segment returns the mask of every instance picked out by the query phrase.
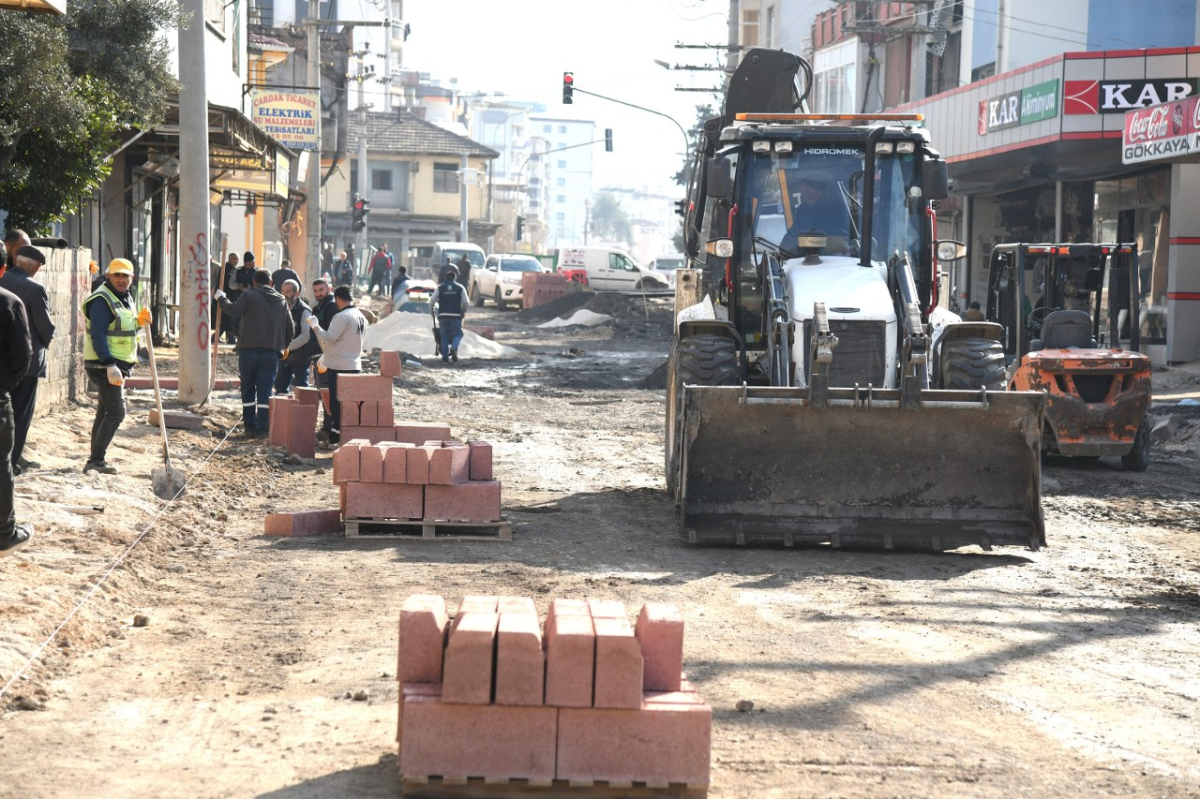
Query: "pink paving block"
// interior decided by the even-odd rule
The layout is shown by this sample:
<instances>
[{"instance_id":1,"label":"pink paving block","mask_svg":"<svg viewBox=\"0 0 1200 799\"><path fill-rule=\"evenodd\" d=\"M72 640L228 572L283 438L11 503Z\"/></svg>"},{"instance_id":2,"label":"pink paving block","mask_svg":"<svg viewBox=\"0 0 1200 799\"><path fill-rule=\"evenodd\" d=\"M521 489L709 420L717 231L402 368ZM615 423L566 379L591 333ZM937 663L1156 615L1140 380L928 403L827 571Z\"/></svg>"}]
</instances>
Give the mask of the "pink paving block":
<instances>
[{"instance_id":1,"label":"pink paving block","mask_svg":"<svg viewBox=\"0 0 1200 799\"><path fill-rule=\"evenodd\" d=\"M425 519L429 521L458 521L483 523L501 520L501 486L500 482L471 482L454 485L426 485L426 510Z\"/></svg>"},{"instance_id":2,"label":"pink paving block","mask_svg":"<svg viewBox=\"0 0 1200 799\"><path fill-rule=\"evenodd\" d=\"M409 520L423 518L423 486L400 484L350 482L344 485L346 492L346 518L387 518Z\"/></svg>"},{"instance_id":3,"label":"pink paving block","mask_svg":"<svg viewBox=\"0 0 1200 799\"><path fill-rule=\"evenodd\" d=\"M339 532L341 525L341 510L315 510L268 514L265 518L265 535L297 537L303 536L326 535Z\"/></svg>"},{"instance_id":4,"label":"pink paving block","mask_svg":"<svg viewBox=\"0 0 1200 799\"><path fill-rule=\"evenodd\" d=\"M321 404L321 393L320 389L313 387L300 387L298 386L293 388L293 397L302 404L313 405L311 406L320 408Z\"/></svg>"},{"instance_id":5,"label":"pink paving block","mask_svg":"<svg viewBox=\"0 0 1200 799\"><path fill-rule=\"evenodd\" d=\"M362 403L342 400L340 400L341 416L340 422L343 427L356 427L361 425L360 416L360 412Z\"/></svg>"},{"instance_id":6,"label":"pink paving block","mask_svg":"<svg viewBox=\"0 0 1200 799\"><path fill-rule=\"evenodd\" d=\"M629 620L624 605L620 600L610 600L588 599L588 606L591 617L598 618Z\"/></svg>"},{"instance_id":7,"label":"pink paving block","mask_svg":"<svg viewBox=\"0 0 1200 799\"><path fill-rule=\"evenodd\" d=\"M641 645L644 661L644 691L679 691L681 683L684 623L678 608L667 603L646 602L641 610L636 624L635 633Z\"/></svg>"},{"instance_id":8,"label":"pink paving block","mask_svg":"<svg viewBox=\"0 0 1200 799\"><path fill-rule=\"evenodd\" d=\"M288 407L288 439L286 445L287 452L306 458L315 458L315 432L317 416L317 408L296 403Z\"/></svg>"},{"instance_id":9,"label":"pink paving block","mask_svg":"<svg viewBox=\"0 0 1200 799\"><path fill-rule=\"evenodd\" d=\"M403 603L399 617L399 646L397 678L401 683L439 683L442 679L443 653L449 621L444 598L432 595L411 595Z\"/></svg>"},{"instance_id":10,"label":"pink paving block","mask_svg":"<svg viewBox=\"0 0 1200 799\"><path fill-rule=\"evenodd\" d=\"M468 445L470 449L469 479L473 481L489 481L493 479L493 456L491 443L481 441L469 441Z\"/></svg>"},{"instance_id":11,"label":"pink paving block","mask_svg":"<svg viewBox=\"0 0 1200 799\"><path fill-rule=\"evenodd\" d=\"M486 705L492 702L493 669L499 614L473 612L464 614L460 612L456 617L455 626L449 635L445 651L442 681L443 701L448 703Z\"/></svg>"},{"instance_id":12,"label":"pink paving block","mask_svg":"<svg viewBox=\"0 0 1200 799\"><path fill-rule=\"evenodd\" d=\"M384 483L384 450L381 448L389 442L361 447L360 452L360 481L368 483Z\"/></svg>"},{"instance_id":13,"label":"pink paving block","mask_svg":"<svg viewBox=\"0 0 1200 799\"><path fill-rule=\"evenodd\" d=\"M682 783L697 786L709 784L710 777L712 710L706 705L647 702L641 710L579 709L561 709L559 715L556 778L562 780L584 780L661 783Z\"/></svg>"},{"instance_id":14,"label":"pink paving block","mask_svg":"<svg viewBox=\"0 0 1200 799\"><path fill-rule=\"evenodd\" d=\"M346 519L346 483L339 484L339 510L343 519Z\"/></svg>"},{"instance_id":15,"label":"pink paving block","mask_svg":"<svg viewBox=\"0 0 1200 799\"><path fill-rule=\"evenodd\" d=\"M376 403L376 424L379 426L394 427L395 416L394 408L391 401L381 401Z\"/></svg>"},{"instance_id":16,"label":"pink paving block","mask_svg":"<svg viewBox=\"0 0 1200 799\"><path fill-rule=\"evenodd\" d=\"M504 614L509 614L522 613L532 615L537 619L537 612L536 607L532 599L527 597L509 596L501 596L497 598L497 612Z\"/></svg>"},{"instance_id":17,"label":"pink paving block","mask_svg":"<svg viewBox=\"0 0 1200 799\"><path fill-rule=\"evenodd\" d=\"M643 658L640 646L627 619L623 618L592 618L596 636L594 690L593 706L599 708L622 709L640 709L642 702L643 670Z\"/></svg>"},{"instance_id":18,"label":"pink paving block","mask_svg":"<svg viewBox=\"0 0 1200 799\"><path fill-rule=\"evenodd\" d=\"M429 484L450 485L468 482L469 470L469 448L462 444L454 446L445 446L432 450L430 457L429 472Z\"/></svg>"},{"instance_id":19,"label":"pink paving block","mask_svg":"<svg viewBox=\"0 0 1200 799\"><path fill-rule=\"evenodd\" d=\"M361 472L361 459L360 450L367 442L355 439L343 442L333 454L333 480L335 484L360 481Z\"/></svg>"},{"instance_id":20,"label":"pink paving block","mask_svg":"<svg viewBox=\"0 0 1200 799\"><path fill-rule=\"evenodd\" d=\"M440 697L441 683L425 683L410 682L401 684L399 688L398 719L396 741L402 748L403 713L405 698L411 696L420 696L436 698Z\"/></svg>"},{"instance_id":21,"label":"pink paving block","mask_svg":"<svg viewBox=\"0 0 1200 799\"><path fill-rule=\"evenodd\" d=\"M429 440L442 440L451 438L450 425L442 423L430 423L400 422L395 424L394 441L416 445L422 445Z\"/></svg>"},{"instance_id":22,"label":"pink paving block","mask_svg":"<svg viewBox=\"0 0 1200 799\"><path fill-rule=\"evenodd\" d=\"M583 615L558 615L546 624L546 671L545 702L547 706L588 708L592 706L595 647L596 638L591 617Z\"/></svg>"},{"instance_id":23,"label":"pink paving block","mask_svg":"<svg viewBox=\"0 0 1200 799\"><path fill-rule=\"evenodd\" d=\"M163 410L163 422L168 429L178 429L197 430L202 429L205 417L185 411ZM156 408L152 408L149 412L148 419L148 424L154 427L159 427L159 416Z\"/></svg>"},{"instance_id":24,"label":"pink paving block","mask_svg":"<svg viewBox=\"0 0 1200 799\"><path fill-rule=\"evenodd\" d=\"M379 426L378 419L378 402L370 401L363 401L359 408L359 418L358 423L362 426Z\"/></svg>"},{"instance_id":25,"label":"pink paving block","mask_svg":"<svg viewBox=\"0 0 1200 799\"><path fill-rule=\"evenodd\" d=\"M268 443L272 446L286 446L288 437L289 424L288 413L289 408L299 404L297 400L284 396L278 396L269 398L269 428Z\"/></svg>"},{"instance_id":26,"label":"pink paving block","mask_svg":"<svg viewBox=\"0 0 1200 799\"><path fill-rule=\"evenodd\" d=\"M364 439L372 443L378 443L382 441L393 441L393 428L389 427L377 427L347 426L344 423L340 429L340 435L343 440L354 438L359 438Z\"/></svg>"},{"instance_id":27,"label":"pink paving block","mask_svg":"<svg viewBox=\"0 0 1200 799\"><path fill-rule=\"evenodd\" d=\"M411 445L394 442L383 442L379 445L384 448L384 481L388 483L407 483L407 450L411 448Z\"/></svg>"},{"instance_id":28,"label":"pink paving block","mask_svg":"<svg viewBox=\"0 0 1200 799\"><path fill-rule=\"evenodd\" d=\"M524 612L506 613L499 614L495 675L495 704L500 705L531 706L542 705L544 700L545 658L543 652L541 632L537 614Z\"/></svg>"},{"instance_id":29,"label":"pink paving block","mask_svg":"<svg viewBox=\"0 0 1200 799\"><path fill-rule=\"evenodd\" d=\"M494 596L470 595L464 597L457 609L451 628L452 633L459 620L469 613L498 613L498 598Z\"/></svg>"},{"instance_id":30,"label":"pink paving block","mask_svg":"<svg viewBox=\"0 0 1200 799\"><path fill-rule=\"evenodd\" d=\"M390 401L392 396L393 380L389 377L381 375L359 374L338 374L337 382L338 396L341 401Z\"/></svg>"},{"instance_id":31,"label":"pink paving block","mask_svg":"<svg viewBox=\"0 0 1200 799\"><path fill-rule=\"evenodd\" d=\"M402 373L402 365L399 351L385 351L381 351L380 362L380 374L394 379L400 377Z\"/></svg>"},{"instance_id":32,"label":"pink paving block","mask_svg":"<svg viewBox=\"0 0 1200 799\"><path fill-rule=\"evenodd\" d=\"M479 777L501 779L553 780L555 771L558 711L554 708L490 706L448 704L428 696L407 696L404 703L400 771L406 777L439 776L453 778Z\"/></svg>"},{"instance_id":33,"label":"pink paving block","mask_svg":"<svg viewBox=\"0 0 1200 799\"><path fill-rule=\"evenodd\" d=\"M415 446L406 450L407 460L407 482L411 484L424 485L429 482L431 457L435 448L427 446Z\"/></svg>"},{"instance_id":34,"label":"pink paving block","mask_svg":"<svg viewBox=\"0 0 1200 799\"><path fill-rule=\"evenodd\" d=\"M574 599L559 597L552 600L548 614L548 622L551 617L559 615L581 615L590 616L590 607L587 600Z\"/></svg>"}]
</instances>

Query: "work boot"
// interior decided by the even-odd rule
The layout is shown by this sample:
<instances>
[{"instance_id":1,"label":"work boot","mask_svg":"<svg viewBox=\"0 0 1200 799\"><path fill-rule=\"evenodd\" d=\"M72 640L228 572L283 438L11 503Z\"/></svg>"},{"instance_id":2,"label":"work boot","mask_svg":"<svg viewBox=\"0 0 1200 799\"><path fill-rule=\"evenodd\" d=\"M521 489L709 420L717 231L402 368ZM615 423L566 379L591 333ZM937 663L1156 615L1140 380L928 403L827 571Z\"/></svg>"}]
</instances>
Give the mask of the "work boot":
<instances>
[{"instance_id":1,"label":"work boot","mask_svg":"<svg viewBox=\"0 0 1200 799\"><path fill-rule=\"evenodd\" d=\"M457 362L458 360L457 351L457 347L450 347L450 357L453 362Z\"/></svg>"},{"instance_id":2,"label":"work boot","mask_svg":"<svg viewBox=\"0 0 1200 799\"><path fill-rule=\"evenodd\" d=\"M89 460L85 465L83 473L94 472L111 475L116 474L118 470L115 466L108 464L106 460Z\"/></svg>"},{"instance_id":3,"label":"work boot","mask_svg":"<svg viewBox=\"0 0 1200 799\"><path fill-rule=\"evenodd\" d=\"M33 469L39 469L43 467L39 462L31 461L23 456L17 460L16 465L20 467L22 471L25 471Z\"/></svg>"},{"instance_id":4,"label":"work boot","mask_svg":"<svg viewBox=\"0 0 1200 799\"><path fill-rule=\"evenodd\" d=\"M17 524L7 537L0 538L0 557L11 554L26 545L31 539L33 532L32 524Z\"/></svg>"}]
</instances>

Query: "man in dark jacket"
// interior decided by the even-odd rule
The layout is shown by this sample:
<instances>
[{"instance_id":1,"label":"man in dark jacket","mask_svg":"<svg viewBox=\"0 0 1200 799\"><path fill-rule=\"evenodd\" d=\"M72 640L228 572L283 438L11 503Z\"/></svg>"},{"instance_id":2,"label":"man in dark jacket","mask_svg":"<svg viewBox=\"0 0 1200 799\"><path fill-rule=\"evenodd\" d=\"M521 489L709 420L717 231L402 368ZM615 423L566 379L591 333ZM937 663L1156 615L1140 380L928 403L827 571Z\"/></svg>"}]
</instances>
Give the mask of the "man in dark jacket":
<instances>
[{"instance_id":1,"label":"man in dark jacket","mask_svg":"<svg viewBox=\"0 0 1200 799\"><path fill-rule=\"evenodd\" d=\"M281 266L272 273L272 287L278 292L283 293L283 285L286 280L292 280L296 282L297 286L301 285L299 275L290 267L290 261L285 259L281 262Z\"/></svg>"},{"instance_id":2,"label":"man in dark jacket","mask_svg":"<svg viewBox=\"0 0 1200 799\"><path fill-rule=\"evenodd\" d=\"M12 410L15 422L14 440L11 458L14 476L30 469L40 468L40 464L23 458L23 452L35 410L38 382L47 376L47 351L55 332L55 326L49 316L48 296L44 287L32 279L45 263L45 255L34 246L23 246L17 251L15 260L0 278L0 286L16 295L24 303L33 348L31 365L26 375L11 392Z\"/></svg>"},{"instance_id":3,"label":"man in dark jacket","mask_svg":"<svg viewBox=\"0 0 1200 799\"><path fill-rule=\"evenodd\" d=\"M225 292L231 301L236 302L241 293L241 289L235 285L239 269L239 255L232 251L227 257L224 267L224 276L222 284L217 287ZM218 334L224 336L226 343L236 344L236 335L237 327L236 322L226 314L222 314ZM212 318L215 325L217 304L212 304ZM216 286L218 281L214 280L212 285Z\"/></svg>"},{"instance_id":4,"label":"man in dark jacket","mask_svg":"<svg viewBox=\"0 0 1200 799\"><path fill-rule=\"evenodd\" d=\"M346 251L340 251L338 260L334 263L333 278L337 285L353 285L355 276L353 263L348 257ZM330 291L331 303L332 301L332 288Z\"/></svg>"},{"instance_id":5,"label":"man in dark jacket","mask_svg":"<svg viewBox=\"0 0 1200 799\"><path fill-rule=\"evenodd\" d=\"M440 341L439 346L442 363L458 360L457 350L462 337L462 323L466 313L467 305L466 289L457 280L457 270L453 267L448 267L443 274L443 281L432 294L430 301L430 309L440 333Z\"/></svg>"},{"instance_id":6,"label":"man in dark jacket","mask_svg":"<svg viewBox=\"0 0 1200 799\"><path fill-rule=\"evenodd\" d=\"M270 273L265 270L256 270L253 275L251 288L243 292L236 303L230 302L223 291L214 292L214 297L221 305L223 312L239 319L238 350L244 426L246 437L266 437L269 429L269 400L278 369L281 355L295 335L292 318L284 298L270 286Z\"/></svg>"},{"instance_id":7,"label":"man in dark jacket","mask_svg":"<svg viewBox=\"0 0 1200 799\"><path fill-rule=\"evenodd\" d=\"M472 265L467 253L463 253L457 262L456 267L458 274L458 282L465 287L470 287L470 276Z\"/></svg>"},{"instance_id":8,"label":"man in dark jacket","mask_svg":"<svg viewBox=\"0 0 1200 799\"><path fill-rule=\"evenodd\" d=\"M300 296L300 289L298 281L288 279L282 283L280 290L285 299L292 319L295 336L289 343L283 354L274 389L276 395L286 394L292 386L307 387L311 361L309 353L309 341L314 338L305 322L312 314L310 307Z\"/></svg>"},{"instance_id":9,"label":"man in dark jacket","mask_svg":"<svg viewBox=\"0 0 1200 799\"><path fill-rule=\"evenodd\" d=\"M233 279L234 283L233 287L242 291L249 290L253 285L253 278L254 274L257 270L255 263L255 257L252 252L248 251L243 254L242 264L235 272ZM236 296L231 296L231 302L236 302L238 297Z\"/></svg>"},{"instance_id":10,"label":"man in dark jacket","mask_svg":"<svg viewBox=\"0 0 1200 799\"><path fill-rule=\"evenodd\" d=\"M326 281L317 278L312 285L314 300L310 316L317 319L320 327L327 331L333 317L339 312L331 285ZM316 369L316 363L322 352L316 336L312 335L307 349L310 357L314 384L318 389L327 390L329 381ZM327 441L332 425L332 416L328 413L324 413L321 432L318 433L318 439Z\"/></svg>"},{"instance_id":11,"label":"man in dark jacket","mask_svg":"<svg viewBox=\"0 0 1200 799\"><path fill-rule=\"evenodd\" d=\"M0 288L0 556L8 555L27 544L32 536L32 527L28 524L17 524L15 520L13 475L11 467L11 452L14 440L14 418L10 393L24 378L30 364L32 349L29 327L22 301L10 291ZM6 252L0 251L0 269L7 263Z\"/></svg>"}]
</instances>

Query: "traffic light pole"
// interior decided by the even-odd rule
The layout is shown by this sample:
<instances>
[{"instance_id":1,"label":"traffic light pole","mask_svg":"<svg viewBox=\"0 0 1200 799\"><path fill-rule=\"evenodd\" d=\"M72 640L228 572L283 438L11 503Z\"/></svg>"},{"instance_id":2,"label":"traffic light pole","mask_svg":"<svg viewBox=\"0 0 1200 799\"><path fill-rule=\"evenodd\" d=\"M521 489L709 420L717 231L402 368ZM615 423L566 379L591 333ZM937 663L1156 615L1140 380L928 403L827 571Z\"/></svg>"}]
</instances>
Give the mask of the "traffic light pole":
<instances>
[{"instance_id":1,"label":"traffic light pole","mask_svg":"<svg viewBox=\"0 0 1200 799\"><path fill-rule=\"evenodd\" d=\"M685 159L690 150L690 143L687 134L681 124L672 117L662 112L596 93L581 89L576 85L572 85L572 91L619 104L659 116L670 120L679 130L683 138L684 145L683 152Z\"/></svg>"},{"instance_id":2,"label":"traffic light pole","mask_svg":"<svg viewBox=\"0 0 1200 799\"><path fill-rule=\"evenodd\" d=\"M368 197L367 122L367 110L365 98L365 83L364 66L361 53L359 54L358 95L358 108L357 112L359 132L357 155L357 170L358 196L363 199ZM356 234L356 254L363 266L367 264L366 260L368 242L366 213L362 218L363 227ZM364 269L356 264L356 275Z\"/></svg>"},{"instance_id":3,"label":"traffic light pole","mask_svg":"<svg viewBox=\"0 0 1200 799\"><path fill-rule=\"evenodd\" d=\"M321 204L320 200L322 131L321 118L323 113L321 85L320 29L318 21L320 17L319 0L308 0L307 61L307 84L315 88L317 95L317 112L314 116L314 125L317 144L315 149L308 151L308 162L306 178L306 195L307 217L306 229L308 240L306 267L299 272L305 286L314 277L320 274L322 228Z\"/></svg>"}]
</instances>

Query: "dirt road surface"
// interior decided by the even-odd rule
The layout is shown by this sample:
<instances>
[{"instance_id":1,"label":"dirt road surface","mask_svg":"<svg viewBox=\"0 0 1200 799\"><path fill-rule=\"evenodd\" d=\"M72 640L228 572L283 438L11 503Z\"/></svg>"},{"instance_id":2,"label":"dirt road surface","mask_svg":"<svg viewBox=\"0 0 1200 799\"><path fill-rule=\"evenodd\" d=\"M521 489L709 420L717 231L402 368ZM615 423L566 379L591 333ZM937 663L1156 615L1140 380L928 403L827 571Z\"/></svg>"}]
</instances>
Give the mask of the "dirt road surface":
<instances>
[{"instance_id":1,"label":"dirt road surface","mask_svg":"<svg viewBox=\"0 0 1200 799\"><path fill-rule=\"evenodd\" d=\"M337 506L328 453L294 466L260 443L222 438L239 410L235 394L219 393L203 432L172 432L175 466L199 472L182 498L161 513L148 476L158 461L157 431L145 423L151 395L138 391L111 458L123 467L118 477L80 476L93 407L37 419L30 443L44 469L18 479L18 514L39 526L33 545L0 562L0 685L8 681L85 595L79 611L0 701L0 797L395 797L399 792L395 754L397 610L410 593L437 593L456 603L466 593L532 595L542 613L556 596L620 598L633 613L645 600L673 601L686 617L685 669L714 709L712 797L884 796L1200 796L1200 459L1200 415L1176 407L1177 427L1146 474L1123 473L1118 462L1048 462L1044 476L1049 549L938 554L689 548L675 538L673 507L662 486L663 364L669 332L667 301L624 307L610 326L543 330L487 307L468 321L497 326L497 338L524 353L519 360L434 365L408 369L395 392L397 418L450 421L458 436L493 441L513 542L353 542L342 538L270 539L262 535L265 512ZM1180 397L1196 390L1196 374L1178 370L1161 376ZM136 539L138 543L96 591L88 592ZM63 505L104 506L101 515L80 515Z\"/></svg>"}]
</instances>

